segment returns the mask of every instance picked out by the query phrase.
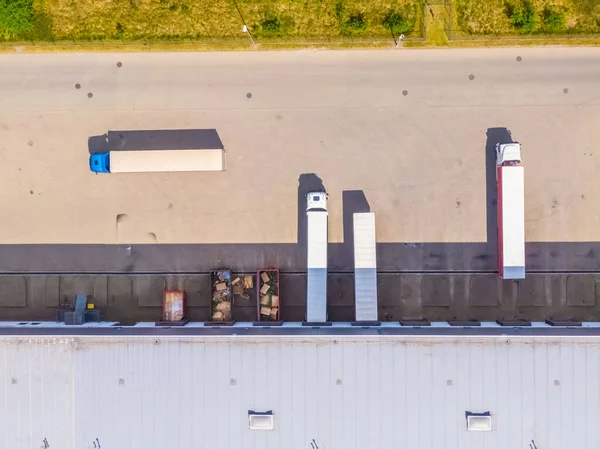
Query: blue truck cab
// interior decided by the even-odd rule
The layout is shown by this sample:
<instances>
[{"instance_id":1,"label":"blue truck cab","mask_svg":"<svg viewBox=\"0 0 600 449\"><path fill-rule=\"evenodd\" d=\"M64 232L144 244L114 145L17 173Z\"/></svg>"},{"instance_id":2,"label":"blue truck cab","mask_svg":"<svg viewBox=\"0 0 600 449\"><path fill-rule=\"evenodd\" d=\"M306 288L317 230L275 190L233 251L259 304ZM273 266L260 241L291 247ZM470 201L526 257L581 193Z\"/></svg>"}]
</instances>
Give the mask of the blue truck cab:
<instances>
[{"instance_id":1,"label":"blue truck cab","mask_svg":"<svg viewBox=\"0 0 600 449\"><path fill-rule=\"evenodd\" d=\"M95 173L110 173L110 151L105 153L99 153L91 154L89 161L91 171Z\"/></svg>"}]
</instances>

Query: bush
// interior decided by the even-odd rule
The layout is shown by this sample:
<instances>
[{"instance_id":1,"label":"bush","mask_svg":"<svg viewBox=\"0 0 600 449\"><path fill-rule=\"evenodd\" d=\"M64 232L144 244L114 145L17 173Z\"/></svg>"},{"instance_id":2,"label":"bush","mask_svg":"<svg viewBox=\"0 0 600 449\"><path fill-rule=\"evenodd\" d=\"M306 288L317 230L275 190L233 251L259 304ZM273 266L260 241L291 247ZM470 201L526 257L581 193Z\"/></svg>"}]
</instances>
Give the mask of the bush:
<instances>
[{"instance_id":1,"label":"bush","mask_svg":"<svg viewBox=\"0 0 600 449\"><path fill-rule=\"evenodd\" d=\"M564 31L566 27L566 21L565 14L564 10L560 10L555 7L546 7L542 12L541 17L543 25L543 29L548 32L553 33Z\"/></svg>"},{"instance_id":2,"label":"bush","mask_svg":"<svg viewBox=\"0 0 600 449\"><path fill-rule=\"evenodd\" d=\"M536 20L536 14L535 9L531 0L521 0L521 3L507 3L505 7L505 13L511 21L512 25L523 33L531 33L535 31L537 25Z\"/></svg>"},{"instance_id":3,"label":"bush","mask_svg":"<svg viewBox=\"0 0 600 449\"><path fill-rule=\"evenodd\" d=\"M22 38L28 38L32 30L35 19L33 9L32 0L0 0L0 40L12 40Z\"/></svg>"},{"instance_id":4,"label":"bush","mask_svg":"<svg viewBox=\"0 0 600 449\"><path fill-rule=\"evenodd\" d=\"M263 15L260 24L253 26L253 31L256 37L273 38L279 38L285 36L293 26L293 22L291 18L285 17L281 17L278 15L271 13L267 13Z\"/></svg>"},{"instance_id":5,"label":"bush","mask_svg":"<svg viewBox=\"0 0 600 449\"><path fill-rule=\"evenodd\" d=\"M405 34L409 34L413 30L414 26L414 21L412 22L406 17L395 10L389 10L385 15L382 21L383 26L390 29L392 33L396 35Z\"/></svg>"},{"instance_id":6,"label":"bush","mask_svg":"<svg viewBox=\"0 0 600 449\"><path fill-rule=\"evenodd\" d=\"M354 12L349 14L343 2L341 0L336 3L335 10L335 14L340 26L341 34L345 36L359 35L369 31L369 23L363 12Z\"/></svg>"},{"instance_id":7,"label":"bush","mask_svg":"<svg viewBox=\"0 0 600 449\"><path fill-rule=\"evenodd\" d=\"M358 12L350 15L345 25L351 30L358 32L363 32L368 30L368 22L362 12Z\"/></svg>"},{"instance_id":8,"label":"bush","mask_svg":"<svg viewBox=\"0 0 600 449\"><path fill-rule=\"evenodd\" d=\"M339 0L336 4L335 9L335 15L340 24L341 25L345 23L347 18L347 11L345 6L343 2Z\"/></svg>"},{"instance_id":9,"label":"bush","mask_svg":"<svg viewBox=\"0 0 600 449\"><path fill-rule=\"evenodd\" d=\"M116 22L116 31L113 37L115 39L123 39L124 37L124 28L121 23Z\"/></svg>"}]
</instances>

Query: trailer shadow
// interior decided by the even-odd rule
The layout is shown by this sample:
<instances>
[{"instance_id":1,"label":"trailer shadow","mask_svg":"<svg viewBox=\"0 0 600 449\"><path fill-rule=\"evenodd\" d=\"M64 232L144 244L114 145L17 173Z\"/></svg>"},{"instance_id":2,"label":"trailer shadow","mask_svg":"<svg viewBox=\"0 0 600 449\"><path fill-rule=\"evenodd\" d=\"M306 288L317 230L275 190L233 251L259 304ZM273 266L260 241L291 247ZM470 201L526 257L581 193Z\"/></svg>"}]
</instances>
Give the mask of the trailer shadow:
<instances>
[{"instance_id":1,"label":"trailer shadow","mask_svg":"<svg viewBox=\"0 0 600 449\"><path fill-rule=\"evenodd\" d=\"M342 200L343 242L340 244L329 244L328 261L329 269L333 271L339 270L346 271L353 269L354 251L354 242L353 215L356 213L370 212L370 206L363 190L349 190L347 191L342 191ZM340 261L344 261L346 263L340 266ZM348 267L348 262L353 267Z\"/></svg>"},{"instance_id":2,"label":"trailer shadow","mask_svg":"<svg viewBox=\"0 0 600 449\"><path fill-rule=\"evenodd\" d=\"M182 150L191 149L223 149L224 147L216 129L176 129L172 130L131 130L109 131L106 134L88 137L88 149L90 154L112 151L127 150L125 151L148 150L155 150L178 149Z\"/></svg>"},{"instance_id":3,"label":"trailer shadow","mask_svg":"<svg viewBox=\"0 0 600 449\"><path fill-rule=\"evenodd\" d=\"M299 176L298 183L297 214L297 246L296 251L299 253L300 260L304 261L302 269L306 269L307 239L307 220L306 209L307 203L306 198L308 193L313 192L326 192L326 189L321 178L316 173L304 173Z\"/></svg>"},{"instance_id":4,"label":"trailer shadow","mask_svg":"<svg viewBox=\"0 0 600 449\"><path fill-rule=\"evenodd\" d=\"M486 135L487 137L485 151L486 196L486 230L488 247L490 251L495 249L497 245L497 221L498 217L497 208L497 202L496 157L495 149L497 144L504 143L512 143L513 141L510 131L506 128L498 127L496 128L488 128Z\"/></svg>"}]
</instances>

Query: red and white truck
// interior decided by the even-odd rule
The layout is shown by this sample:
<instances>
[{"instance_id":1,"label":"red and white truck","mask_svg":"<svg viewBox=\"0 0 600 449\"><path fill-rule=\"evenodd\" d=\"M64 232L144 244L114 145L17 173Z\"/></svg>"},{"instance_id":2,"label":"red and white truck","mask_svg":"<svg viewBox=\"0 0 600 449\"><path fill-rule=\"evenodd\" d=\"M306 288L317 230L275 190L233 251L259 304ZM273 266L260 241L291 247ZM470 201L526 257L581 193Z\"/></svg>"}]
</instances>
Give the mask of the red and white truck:
<instances>
[{"instance_id":1,"label":"red and white truck","mask_svg":"<svg viewBox=\"0 0 600 449\"><path fill-rule=\"evenodd\" d=\"M524 168L522 164L520 143L498 143L496 147L497 183L498 191L498 269L500 277L506 279L525 279L525 235L524 204Z\"/></svg>"}]
</instances>

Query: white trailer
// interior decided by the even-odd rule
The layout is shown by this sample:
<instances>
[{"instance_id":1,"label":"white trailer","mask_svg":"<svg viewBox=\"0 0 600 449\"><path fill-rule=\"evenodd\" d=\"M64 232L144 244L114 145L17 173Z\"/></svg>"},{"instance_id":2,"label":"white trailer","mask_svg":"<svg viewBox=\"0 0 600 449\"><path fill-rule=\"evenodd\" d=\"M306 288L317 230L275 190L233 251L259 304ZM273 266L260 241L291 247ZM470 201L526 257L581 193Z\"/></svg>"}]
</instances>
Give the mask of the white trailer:
<instances>
[{"instance_id":1,"label":"white trailer","mask_svg":"<svg viewBox=\"0 0 600 449\"><path fill-rule=\"evenodd\" d=\"M327 196L326 192L312 192L307 195L307 289L307 303L306 322L322 323L327 321L327 261L328 227Z\"/></svg>"},{"instance_id":2,"label":"white trailer","mask_svg":"<svg viewBox=\"0 0 600 449\"><path fill-rule=\"evenodd\" d=\"M354 241L355 288L355 319L358 322L373 321L378 321L377 299L376 246L375 221L375 213L353 213Z\"/></svg>"},{"instance_id":3,"label":"white trailer","mask_svg":"<svg viewBox=\"0 0 600 449\"><path fill-rule=\"evenodd\" d=\"M500 277L506 279L525 279L525 231L524 208L524 168L521 163L521 153L520 144L516 143L496 144L496 153L498 197L498 269Z\"/></svg>"},{"instance_id":4,"label":"white trailer","mask_svg":"<svg viewBox=\"0 0 600 449\"><path fill-rule=\"evenodd\" d=\"M195 149L175 150L138 150L128 151L120 150L94 154L90 155L90 169L96 173L128 173L151 172L183 172L206 171L223 171L226 167L226 154L224 149Z\"/></svg>"}]
</instances>

